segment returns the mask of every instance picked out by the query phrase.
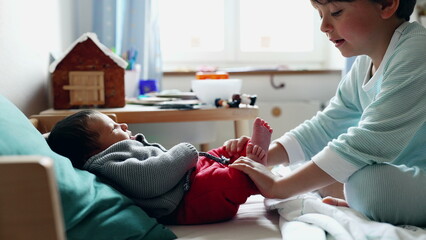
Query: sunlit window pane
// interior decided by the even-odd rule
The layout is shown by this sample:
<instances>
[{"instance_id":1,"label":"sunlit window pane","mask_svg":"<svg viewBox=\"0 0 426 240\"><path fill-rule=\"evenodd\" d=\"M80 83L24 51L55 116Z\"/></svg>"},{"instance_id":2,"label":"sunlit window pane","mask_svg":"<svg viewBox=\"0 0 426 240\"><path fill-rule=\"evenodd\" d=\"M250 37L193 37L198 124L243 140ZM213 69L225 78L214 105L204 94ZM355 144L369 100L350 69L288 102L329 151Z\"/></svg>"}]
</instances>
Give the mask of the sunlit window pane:
<instances>
[{"instance_id":1,"label":"sunlit window pane","mask_svg":"<svg viewBox=\"0 0 426 240\"><path fill-rule=\"evenodd\" d=\"M160 23L160 40L164 65L196 65L203 64L234 65L254 64L263 65L274 64L278 62L282 64L297 64L301 63L320 64L324 59L323 45L325 41L319 30L318 15L308 0L163 0L157 0L159 5Z\"/></svg>"},{"instance_id":2,"label":"sunlit window pane","mask_svg":"<svg viewBox=\"0 0 426 240\"><path fill-rule=\"evenodd\" d=\"M183 52L208 52L223 51L224 47L224 0L159 0L160 18L160 29L162 50L164 54L170 53L177 50Z\"/></svg>"},{"instance_id":3,"label":"sunlit window pane","mask_svg":"<svg viewBox=\"0 0 426 240\"><path fill-rule=\"evenodd\" d=\"M240 49L244 52L304 52L313 50L313 34L313 9L309 1L293 0L240 0Z\"/></svg>"}]
</instances>

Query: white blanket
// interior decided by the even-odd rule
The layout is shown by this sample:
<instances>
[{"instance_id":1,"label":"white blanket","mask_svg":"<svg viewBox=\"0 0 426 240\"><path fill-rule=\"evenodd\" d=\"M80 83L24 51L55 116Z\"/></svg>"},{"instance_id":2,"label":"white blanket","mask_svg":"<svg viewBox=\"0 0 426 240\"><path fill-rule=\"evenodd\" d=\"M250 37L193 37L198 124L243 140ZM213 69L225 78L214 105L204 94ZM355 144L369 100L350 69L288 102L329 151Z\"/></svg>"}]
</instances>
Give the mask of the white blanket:
<instances>
[{"instance_id":1,"label":"white blanket","mask_svg":"<svg viewBox=\"0 0 426 240\"><path fill-rule=\"evenodd\" d=\"M280 220L279 224L283 240L303 239L316 240L332 239L343 240L426 240L426 229L410 226L396 226L389 224L372 221L358 212L352 209L344 207L336 207L322 203L321 199L316 194L307 194L285 200L277 199L265 199L265 207L270 210L277 209L280 216Z\"/></svg>"}]
</instances>

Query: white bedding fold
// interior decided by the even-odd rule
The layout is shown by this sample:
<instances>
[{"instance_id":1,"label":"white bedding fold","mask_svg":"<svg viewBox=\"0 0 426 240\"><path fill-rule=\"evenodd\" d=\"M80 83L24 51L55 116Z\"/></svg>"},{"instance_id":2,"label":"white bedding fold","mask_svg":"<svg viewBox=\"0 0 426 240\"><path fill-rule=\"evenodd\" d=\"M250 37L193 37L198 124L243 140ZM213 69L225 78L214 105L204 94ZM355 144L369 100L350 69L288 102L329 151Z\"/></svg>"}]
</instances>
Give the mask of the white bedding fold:
<instances>
[{"instance_id":1,"label":"white bedding fold","mask_svg":"<svg viewBox=\"0 0 426 240\"><path fill-rule=\"evenodd\" d=\"M331 239L344 240L426 240L426 229L410 226L396 226L389 224L372 221L358 212L352 209L344 207L337 207L324 204L318 196L314 194L306 194L297 197L284 200L278 199L265 199L265 205L268 210L276 209L280 215L280 228L283 240L301 239L318 240Z\"/></svg>"}]
</instances>

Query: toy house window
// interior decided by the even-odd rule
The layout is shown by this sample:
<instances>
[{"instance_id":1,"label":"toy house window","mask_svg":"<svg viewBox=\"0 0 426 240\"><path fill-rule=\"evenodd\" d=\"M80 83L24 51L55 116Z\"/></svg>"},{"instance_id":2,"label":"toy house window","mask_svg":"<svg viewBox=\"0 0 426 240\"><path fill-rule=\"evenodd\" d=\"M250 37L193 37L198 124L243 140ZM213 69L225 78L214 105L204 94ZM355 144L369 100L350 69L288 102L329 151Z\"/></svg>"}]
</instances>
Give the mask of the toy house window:
<instances>
[{"instance_id":1,"label":"toy house window","mask_svg":"<svg viewBox=\"0 0 426 240\"><path fill-rule=\"evenodd\" d=\"M101 105L105 104L104 83L104 72L96 71L70 71L69 74L69 85L62 87L66 90L70 90L70 105Z\"/></svg>"}]
</instances>

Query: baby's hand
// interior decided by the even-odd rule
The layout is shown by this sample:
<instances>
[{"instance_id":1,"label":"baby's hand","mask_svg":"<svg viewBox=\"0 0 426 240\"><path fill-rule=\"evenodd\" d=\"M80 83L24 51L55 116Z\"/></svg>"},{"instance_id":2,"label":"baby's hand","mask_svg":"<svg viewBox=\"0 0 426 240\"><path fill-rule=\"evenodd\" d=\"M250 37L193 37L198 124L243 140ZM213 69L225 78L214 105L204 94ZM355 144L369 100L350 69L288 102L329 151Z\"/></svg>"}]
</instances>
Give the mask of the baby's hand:
<instances>
[{"instance_id":1,"label":"baby's hand","mask_svg":"<svg viewBox=\"0 0 426 240\"><path fill-rule=\"evenodd\" d=\"M250 138L246 136L243 136L237 139L231 139L225 142L224 145L226 150L230 156L238 155L239 154L250 139Z\"/></svg>"}]
</instances>

